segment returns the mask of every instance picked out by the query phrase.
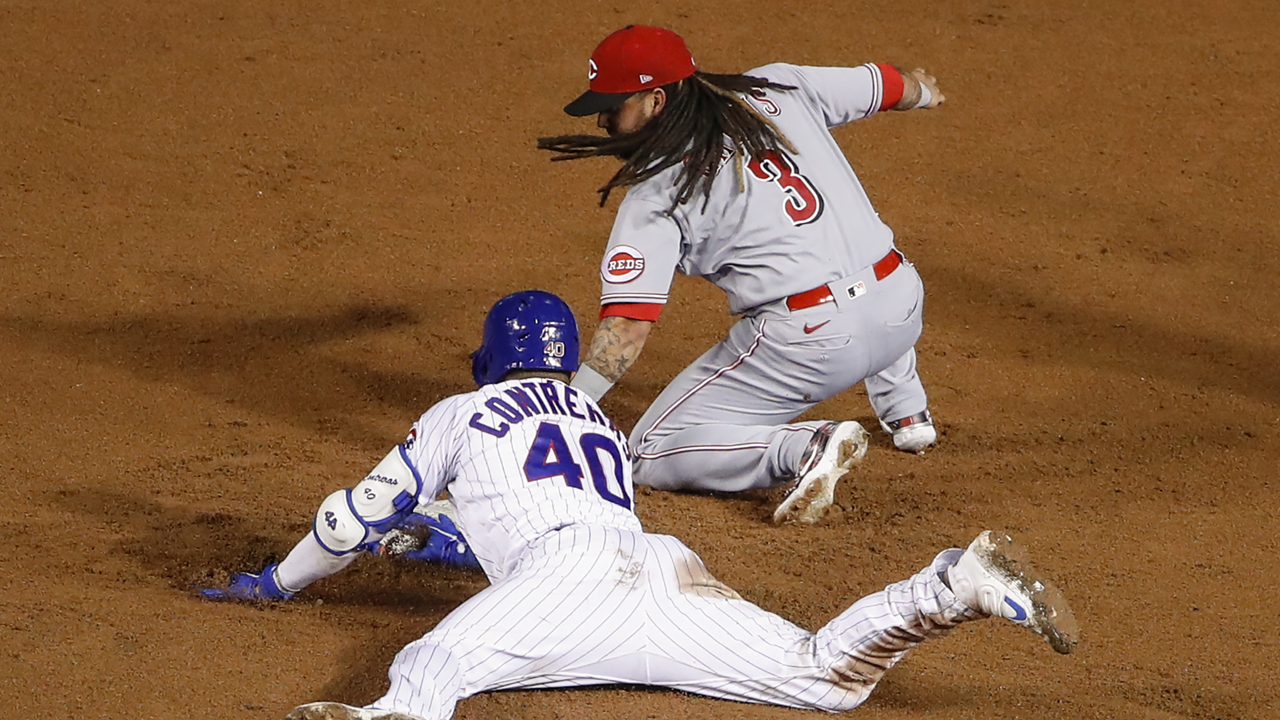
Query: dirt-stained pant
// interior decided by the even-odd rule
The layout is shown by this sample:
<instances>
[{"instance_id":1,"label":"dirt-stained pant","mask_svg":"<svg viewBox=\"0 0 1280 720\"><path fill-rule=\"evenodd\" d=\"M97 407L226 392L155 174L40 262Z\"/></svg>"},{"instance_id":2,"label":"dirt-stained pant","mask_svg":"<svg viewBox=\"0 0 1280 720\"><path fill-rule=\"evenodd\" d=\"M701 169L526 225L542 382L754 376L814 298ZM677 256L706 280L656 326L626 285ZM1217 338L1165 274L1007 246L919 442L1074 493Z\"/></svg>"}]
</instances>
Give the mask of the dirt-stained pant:
<instances>
[{"instance_id":1,"label":"dirt-stained pant","mask_svg":"<svg viewBox=\"0 0 1280 720\"><path fill-rule=\"evenodd\" d=\"M863 598L814 634L746 601L712 577L698 556L673 537L594 526L569 526L532 544L513 573L462 604L427 635L405 647L391 664L389 692L369 707L435 720L452 717L457 700L489 690L575 687L608 684L643 684L738 701L833 711L850 710L865 701L885 672L921 642L947 634L956 624L979 616L958 602L937 574L956 562L962 550L946 550L917 575Z\"/></svg>"},{"instance_id":2,"label":"dirt-stained pant","mask_svg":"<svg viewBox=\"0 0 1280 720\"><path fill-rule=\"evenodd\" d=\"M906 262L879 282L871 268L828 285L836 301L796 311L789 310L784 301L774 302L739 320L724 339L683 370L657 398L635 426L629 439L635 456L634 482L666 490L736 491L771 487L790 480L797 472L805 448L819 422L791 423L798 415L821 402L863 381L876 417L889 422L926 410L928 400L916 369L914 345L922 331L924 287L915 268Z\"/></svg>"}]
</instances>

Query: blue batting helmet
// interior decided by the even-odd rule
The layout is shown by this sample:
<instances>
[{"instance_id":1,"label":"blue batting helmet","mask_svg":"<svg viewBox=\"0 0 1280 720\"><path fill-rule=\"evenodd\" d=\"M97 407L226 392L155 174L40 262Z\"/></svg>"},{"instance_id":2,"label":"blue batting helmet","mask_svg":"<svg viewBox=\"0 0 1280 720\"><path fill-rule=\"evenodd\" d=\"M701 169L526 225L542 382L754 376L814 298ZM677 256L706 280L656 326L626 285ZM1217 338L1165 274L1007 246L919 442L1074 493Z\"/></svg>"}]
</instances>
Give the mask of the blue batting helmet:
<instances>
[{"instance_id":1,"label":"blue batting helmet","mask_svg":"<svg viewBox=\"0 0 1280 720\"><path fill-rule=\"evenodd\" d=\"M579 367L579 339L576 321L572 311L564 301L552 293L539 290L526 290L509 295L496 302L489 312L484 325L482 344L472 355L473 375L478 387L500 381L511 370L543 370L573 372Z\"/></svg>"}]
</instances>

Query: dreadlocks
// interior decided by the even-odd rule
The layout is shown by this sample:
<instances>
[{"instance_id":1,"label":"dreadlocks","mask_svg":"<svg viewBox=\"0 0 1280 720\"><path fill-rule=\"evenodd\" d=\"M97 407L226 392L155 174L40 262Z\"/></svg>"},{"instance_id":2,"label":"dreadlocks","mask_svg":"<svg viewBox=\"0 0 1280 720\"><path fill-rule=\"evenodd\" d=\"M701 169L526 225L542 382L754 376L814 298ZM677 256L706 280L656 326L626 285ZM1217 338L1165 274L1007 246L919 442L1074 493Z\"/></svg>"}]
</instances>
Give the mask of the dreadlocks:
<instances>
[{"instance_id":1,"label":"dreadlocks","mask_svg":"<svg viewBox=\"0 0 1280 720\"><path fill-rule=\"evenodd\" d=\"M569 135L538 139L538 148L558 153L551 160L556 161L602 156L617 156L625 163L610 180L598 189L603 207L613 189L638 184L679 163L685 162L676 181L678 193L671 209L689 200L700 190L706 202L710 195L712 183L721 165L727 136L740 170L743 155L758 157L770 151L795 150L774 124L751 107L741 96L755 89L795 90L794 86L783 85L752 76L733 74L713 74L696 71L690 78L663 87L668 97L665 108L640 130L616 137L588 135Z\"/></svg>"}]
</instances>

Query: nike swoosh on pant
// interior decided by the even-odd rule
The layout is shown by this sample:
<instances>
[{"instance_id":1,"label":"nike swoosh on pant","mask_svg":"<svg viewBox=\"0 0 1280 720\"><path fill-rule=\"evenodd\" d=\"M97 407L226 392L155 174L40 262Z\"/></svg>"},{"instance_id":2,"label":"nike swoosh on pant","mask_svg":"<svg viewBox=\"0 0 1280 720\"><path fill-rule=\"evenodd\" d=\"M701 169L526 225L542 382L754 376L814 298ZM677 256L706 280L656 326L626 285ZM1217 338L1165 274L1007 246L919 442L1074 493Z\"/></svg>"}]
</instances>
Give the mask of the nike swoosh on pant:
<instances>
[{"instance_id":1,"label":"nike swoosh on pant","mask_svg":"<svg viewBox=\"0 0 1280 720\"><path fill-rule=\"evenodd\" d=\"M830 322L830 320L828 320L813 326L805 325L803 329L805 334L810 334L816 331L824 326Z\"/></svg>"}]
</instances>

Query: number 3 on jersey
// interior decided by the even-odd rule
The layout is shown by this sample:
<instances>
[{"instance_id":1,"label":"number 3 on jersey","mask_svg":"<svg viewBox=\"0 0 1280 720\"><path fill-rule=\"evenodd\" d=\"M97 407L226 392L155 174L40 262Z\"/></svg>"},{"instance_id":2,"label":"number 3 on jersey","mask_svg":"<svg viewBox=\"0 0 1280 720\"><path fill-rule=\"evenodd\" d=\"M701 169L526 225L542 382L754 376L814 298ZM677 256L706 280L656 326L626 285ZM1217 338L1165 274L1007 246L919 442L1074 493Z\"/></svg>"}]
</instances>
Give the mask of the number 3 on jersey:
<instances>
[{"instance_id":1,"label":"number 3 on jersey","mask_svg":"<svg viewBox=\"0 0 1280 720\"><path fill-rule=\"evenodd\" d=\"M823 197L807 178L800 174L793 160L786 155L775 151L770 151L759 157L753 157L747 166L754 177L760 180L777 184L785 196L785 212L794 225L800 226L815 222L821 215L824 208Z\"/></svg>"},{"instance_id":2,"label":"number 3 on jersey","mask_svg":"<svg viewBox=\"0 0 1280 720\"><path fill-rule=\"evenodd\" d=\"M570 488L583 489L582 481L584 474L581 466L574 460L571 448L559 425L551 422L541 422L523 466L527 480L532 482L560 476ZM631 510L631 500L627 494L622 454L617 445L611 438L597 433L584 433L579 439L578 444L589 469L595 490L605 500ZM610 481L602 461L601 453L607 455L613 466L613 479L616 483L617 493L610 486Z\"/></svg>"}]
</instances>

